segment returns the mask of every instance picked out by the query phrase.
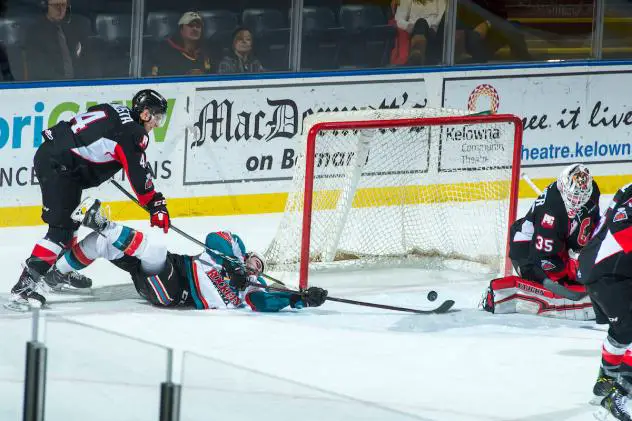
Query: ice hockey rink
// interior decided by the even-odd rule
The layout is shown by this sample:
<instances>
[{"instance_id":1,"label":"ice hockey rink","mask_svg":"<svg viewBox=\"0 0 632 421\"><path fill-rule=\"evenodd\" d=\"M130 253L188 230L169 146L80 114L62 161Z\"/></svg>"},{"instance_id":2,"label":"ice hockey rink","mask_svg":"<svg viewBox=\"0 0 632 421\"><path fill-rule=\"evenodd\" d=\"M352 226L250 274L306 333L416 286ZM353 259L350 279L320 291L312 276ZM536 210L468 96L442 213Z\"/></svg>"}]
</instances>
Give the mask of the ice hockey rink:
<instances>
[{"instance_id":1,"label":"ice hockey rink","mask_svg":"<svg viewBox=\"0 0 632 421\"><path fill-rule=\"evenodd\" d=\"M154 309L135 295L127 274L102 260L85 271L94 281L92 295L64 293L50 296L51 308L44 314L48 359L46 420L158 420L160 383L166 379L167 348L173 348L176 358L176 381L182 382L182 420L430 420L453 421L504 420L527 421L592 420L595 407L588 404L600 361L600 347L606 329L588 322L563 321L524 315L494 315L477 310L477 304L490 276L480 271L399 269L316 274L309 282L327 288L332 296L426 309L448 298L457 301L454 310L444 315L416 315L329 302L318 308L259 315L248 311L191 311ZM25 345L32 332L29 315L3 312L0 318L0 420L15 420L21 417ZM274 235L280 214L242 217L184 218L172 221L179 228L202 240L207 232L224 228L240 234L249 249L263 250ZM0 229L0 248L4 270L0 288L2 301L19 274L21 263L44 232L44 226ZM145 231L156 241L164 241L173 252L200 253L201 249L172 231L166 236L143 221L134 221L129 224ZM440 294L435 304L425 299L431 289Z\"/></svg>"}]
</instances>

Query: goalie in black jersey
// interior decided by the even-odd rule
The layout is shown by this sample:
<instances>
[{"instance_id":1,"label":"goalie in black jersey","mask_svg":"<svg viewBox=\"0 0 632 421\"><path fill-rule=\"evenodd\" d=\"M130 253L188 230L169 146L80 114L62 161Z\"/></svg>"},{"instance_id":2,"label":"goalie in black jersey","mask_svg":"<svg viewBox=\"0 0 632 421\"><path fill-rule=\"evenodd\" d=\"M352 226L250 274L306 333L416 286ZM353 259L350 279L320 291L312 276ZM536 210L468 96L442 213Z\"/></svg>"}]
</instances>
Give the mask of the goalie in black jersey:
<instances>
[{"instance_id":1,"label":"goalie in black jersey","mask_svg":"<svg viewBox=\"0 0 632 421\"><path fill-rule=\"evenodd\" d=\"M543 282L548 279L576 293L585 292L585 288L576 282L577 261L569 255L570 251L579 252L586 244L600 218L599 207L600 192L588 169L582 164L572 164L564 169L556 181L550 184L533 203L526 215L513 223L510 229L509 255L518 276L510 276L492 280L488 289L483 298L483 309L495 313L525 313L580 320L590 320L595 318L593 306L588 297L575 301L559 296L543 286Z\"/></svg>"},{"instance_id":2,"label":"goalie in black jersey","mask_svg":"<svg viewBox=\"0 0 632 421\"><path fill-rule=\"evenodd\" d=\"M149 142L148 132L161 125L166 116L168 103L158 92L151 90L141 90L133 97L131 109L122 104L101 104L90 107L85 113L77 115L69 121L63 121L42 132L44 141L35 153L34 165L42 195L42 219L48 226L48 232L35 246L18 281L12 289L12 300L8 307L28 307L30 298L44 304L45 298L36 291L36 282L32 273L43 274L47 271L61 253L75 242L79 224L71 219L71 214L81 201L82 190L98 186L123 169L140 203L150 211L151 225L161 227L166 233L169 228L169 215L163 195L155 191L145 152ZM64 283L81 288L90 287L91 280L71 271L64 279Z\"/></svg>"},{"instance_id":3,"label":"goalie in black jersey","mask_svg":"<svg viewBox=\"0 0 632 421\"><path fill-rule=\"evenodd\" d=\"M631 421L632 415L627 406L632 389L632 201L632 183L620 188L611 201L601 222L592 238L581 252L579 258L578 282L585 285L592 300L604 312L609 324L608 334L603 342L600 372L593 390L598 399L593 402L602 404L616 419Z\"/></svg>"}]
</instances>

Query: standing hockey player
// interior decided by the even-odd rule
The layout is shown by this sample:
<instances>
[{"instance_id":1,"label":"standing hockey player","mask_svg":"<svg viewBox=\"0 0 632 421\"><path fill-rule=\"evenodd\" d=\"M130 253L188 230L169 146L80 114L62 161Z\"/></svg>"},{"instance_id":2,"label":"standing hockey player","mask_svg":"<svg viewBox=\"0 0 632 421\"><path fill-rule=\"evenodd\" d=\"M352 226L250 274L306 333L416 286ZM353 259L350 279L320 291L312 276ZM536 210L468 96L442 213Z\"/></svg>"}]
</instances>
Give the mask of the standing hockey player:
<instances>
[{"instance_id":1,"label":"standing hockey player","mask_svg":"<svg viewBox=\"0 0 632 421\"><path fill-rule=\"evenodd\" d=\"M264 279L259 275L264 271L265 265L263 258L255 252L247 252L243 242L238 235L227 232L212 232L207 235L205 244L210 249L218 251L222 254L236 259L237 263L211 252L205 252L195 256L180 255L168 252L164 246L150 243L142 232L110 221L99 211L100 203L91 199L86 199L76 214L84 225L95 230L64 253L44 277L47 284L54 285L68 273L85 268L99 257L107 259L130 274L138 293L149 302L159 307L189 307L199 309L240 308L248 306L254 311L275 312L288 306L292 308L315 307L322 305L327 297L327 291L317 287L311 287L304 291L276 291L284 288L276 283L274 291L269 292L256 285L266 286Z\"/></svg>"},{"instance_id":2,"label":"standing hockey player","mask_svg":"<svg viewBox=\"0 0 632 421\"><path fill-rule=\"evenodd\" d=\"M555 294L542 285L546 279L563 286L567 290L577 293L585 292L585 288L576 282L577 261L569 255L569 251L579 252L586 244L600 218L599 207L600 192L588 169L582 164L572 164L564 169L556 181L550 184L533 203L526 215L513 223L510 230L509 256L518 275L501 278L492 280L483 298L483 308L493 313L524 313L579 320L591 320L596 317L590 300L587 296L576 302Z\"/></svg>"},{"instance_id":3,"label":"standing hockey player","mask_svg":"<svg viewBox=\"0 0 632 421\"><path fill-rule=\"evenodd\" d=\"M24 265L24 270L12 290L12 301L9 306L21 308L30 306L29 300L35 300L43 305L46 299L36 291L37 287L34 277L46 273L62 251L76 242L76 231L79 224L71 219L71 214L81 201L82 190L100 185L123 169L140 203L150 211L151 225L161 227L166 233L169 228L169 215L163 195L155 191L145 153L149 140L148 134L156 127L160 126L166 115L168 105L166 100L155 90L141 90L133 97L131 109L121 104L101 104L90 107L85 113L77 115L69 121L62 121L41 133L45 139L34 156L34 165L42 195L42 219L48 226L48 231L44 238L38 241ZM67 276L58 280L76 287L89 287L92 281L73 272L69 272Z\"/></svg>"},{"instance_id":4,"label":"standing hockey player","mask_svg":"<svg viewBox=\"0 0 632 421\"><path fill-rule=\"evenodd\" d=\"M603 343L601 365L597 381L593 389L595 396L601 397L600 404L619 420L632 421L632 415L627 406L629 396L632 390L632 252L632 184L628 184L620 189L615 195L594 235L580 254L579 261L578 282L585 285L592 299L606 315L609 325L608 334Z\"/></svg>"}]
</instances>

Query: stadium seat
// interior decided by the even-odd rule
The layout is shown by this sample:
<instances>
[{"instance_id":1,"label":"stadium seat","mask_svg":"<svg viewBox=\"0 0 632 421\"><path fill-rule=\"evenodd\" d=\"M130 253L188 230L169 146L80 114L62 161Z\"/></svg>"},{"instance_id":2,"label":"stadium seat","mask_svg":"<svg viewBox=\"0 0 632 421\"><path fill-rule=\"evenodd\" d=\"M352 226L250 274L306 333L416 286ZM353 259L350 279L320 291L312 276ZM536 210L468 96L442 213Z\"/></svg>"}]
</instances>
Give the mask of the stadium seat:
<instances>
[{"instance_id":1,"label":"stadium seat","mask_svg":"<svg viewBox=\"0 0 632 421\"><path fill-rule=\"evenodd\" d=\"M267 30L259 34L254 41L255 52L257 56L261 61L266 70L277 71L285 71L289 70L289 46L290 32L289 28L283 28L281 29L273 29Z\"/></svg>"},{"instance_id":2,"label":"stadium seat","mask_svg":"<svg viewBox=\"0 0 632 421\"><path fill-rule=\"evenodd\" d=\"M230 52L233 32L238 27L238 16L234 13L228 10L206 10L199 12L204 21L204 37L207 42L207 46L212 57L218 62L222 57Z\"/></svg>"},{"instance_id":3,"label":"stadium seat","mask_svg":"<svg viewBox=\"0 0 632 421\"><path fill-rule=\"evenodd\" d=\"M257 37L265 31L288 28L289 27L283 13L281 11L274 9L245 9L242 15L242 19L243 25L247 27L252 31L254 36Z\"/></svg>"},{"instance_id":4,"label":"stadium seat","mask_svg":"<svg viewBox=\"0 0 632 421\"><path fill-rule=\"evenodd\" d=\"M131 16L126 14L101 14L96 17L95 23L100 66L103 77L127 77L129 74L130 52L131 24Z\"/></svg>"},{"instance_id":5,"label":"stadium seat","mask_svg":"<svg viewBox=\"0 0 632 421\"><path fill-rule=\"evenodd\" d=\"M146 21L146 25L143 33L153 41L159 41L171 35L172 33L177 32L178 22L180 15L174 12L149 12Z\"/></svg>"},{"instance_id":6,"label":"stadium seat","mask_svg":"<svg viewBox=\"0 0 632 421\"><path fill-rule=\"evenodd\" d=\"M303 11L302 40L301 68L305 70L327 70L336 69L338 65L339 42L343 39L344 31L341 27L337 27L336 21L334 13L331 9L324 7L305 7Z\"/></svg>"},{"instance_id":7,"label":"stadium seat","mask_svg":"<svg viewBox=\"0 0 632 421\"><path fill-rule=\"evenodd\" d=\"M24 39L24 34L32 22L32 17L15 17L13 18L0 19L0 42L6 49L13 76L17 80L24 80L25 76Z\"/></svg>"},{"instance_id":8,"label":"stadium seat","mask_svg":"<svg viewBox=\"0 0 632 421\"><path fill-rule=\"evenodd\" d=\"M340 8L339 21L346 33L340 56L342 67L380 67L388 64L388 52L390 51L395 34L395 28L388 25L382 10L379 6L367 5L344 5Z\"/></svg>"}]
</instances>

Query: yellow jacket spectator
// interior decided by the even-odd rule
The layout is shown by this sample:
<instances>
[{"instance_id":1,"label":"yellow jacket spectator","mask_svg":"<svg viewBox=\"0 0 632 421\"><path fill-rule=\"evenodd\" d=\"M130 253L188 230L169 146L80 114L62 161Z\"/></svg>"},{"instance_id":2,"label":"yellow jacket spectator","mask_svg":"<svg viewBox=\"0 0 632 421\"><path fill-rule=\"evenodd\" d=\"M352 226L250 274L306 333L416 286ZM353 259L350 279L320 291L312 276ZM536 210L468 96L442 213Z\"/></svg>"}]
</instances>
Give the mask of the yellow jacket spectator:
<instances>
[{"instance_id":1,"label":"yellow jacket spectator","mask_svg":"<svg viewBox=\"0 0 632 421\"><path fill-rule=\"evenodd\" d=\"M198 13L189 11L183 14L178 23L179 27L179 33L167 39L157 47L151 56L150 60L151 64L151 75L155 76L176 75L192 75L207 74L213 72L213 64L210 56L204 47L202 41L203 25L203 21L201 17Z\"/></svg>"}]
</instances>

